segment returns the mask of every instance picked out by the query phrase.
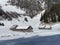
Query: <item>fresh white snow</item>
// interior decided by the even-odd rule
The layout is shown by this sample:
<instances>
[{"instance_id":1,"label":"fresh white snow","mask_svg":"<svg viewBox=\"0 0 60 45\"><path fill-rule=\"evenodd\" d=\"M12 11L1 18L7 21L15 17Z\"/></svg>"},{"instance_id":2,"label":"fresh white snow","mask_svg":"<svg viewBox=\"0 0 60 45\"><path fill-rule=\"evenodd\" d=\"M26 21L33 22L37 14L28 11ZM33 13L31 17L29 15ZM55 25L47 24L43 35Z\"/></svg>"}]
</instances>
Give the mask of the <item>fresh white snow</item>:
<instances>
[{"instance_id":1,"label":"fresh white snow","mask_svg":"<svg viewBox=\"0 0 60 45\"><path fill-rule=\"evenodd\" d=\"M22 10L21 9L16 7L17 6L13 6L6 2L9 0L0 0L0 6L2 6L2 8L6 13L6 11L9 12L16 12L20 14L24 14L26 12ZM7 4L7 6L4 5Z\"/></svg>"},{"instance_id":2,"label":"fresh white snow","mask_svg":"<svg viewBox=\"0 0 60 45\"><path fill-rule=\"evenodd\" d=\"M0 26L0 40L7 40L11 39L22 38L22 37L27 38L33 36L39 35L40 36L49 36L53 35L60 34L60 25L59 27L60 23L58 23L54 25L52 25L52 30L41 30L43 29L40 30L37 28L41 26L41 24L40 20L41 14L43 15L45 11L44 9L43 11L42 11L32 19L31 18L27 16L22 16L17 19L13 19L12 21L4 20L0 21L2 24L3 22L5 26ZM24 11L19 8L14 7L16 6L10 6L12 5L5 6L5 4L6 4L8 0L0 0L0 5L1 5L3 10L6 12L6 11L10 12L13 11L11 12L16 12L22 14L26 13L24 12L26 11ZM19 28L20 28L21 25L21 28L27 28L26 26L32 26L33 28L33 32L28 33L28 32L23 33L25 32L18 32L10 30L10 28L14 25L19 25L18 29ZM28 22L24 21L24 18L26 17L28 20ZM42 6L43 8L44 6L45 1ZM21 21L18 21L19 20ZM47 26L48 28L48 25ZM22 26L23 26L24 27L22 27Z\"/></svg>"},{"instance_id":3,"label":"fresh white snow","mask_svg":"<svg viewBox=\"0 0 60 45\"><path fill-rule=\"evenodd\" d=\"M20 25L15 29L26 29L30 26L20 26Z\"/></svg>"},{"instance_id":4,"label":"fresh white snow","mask_svg":"<svg viewBox=\"0 0 60 45\"><path fill-rule=\"evenodd\" d=\"M33 36L39 35L40 36L49 36L53 35L60 34L60 30L58 30L59 28L59 26L58 26L60 23L56 24L51 27L53 27L52 30L41 30L43 29L39 30L38 27L40 26L39 23L40 25L38 18L32 19L31 20L28 16L28 22L25 22L24 19L26 17L23 16L19 22L17 19L13 19L12 21L5 20L1 21L0 22L5 24L5 26L0 26L0 40L6 40L19 38L24 38L22 37L27 38ZM31 33L25 32L26 33L22 32L19 32L10 30L10 27L14 25L19 25L19 27L22 26L26 27L24 26L29 26L30 24L33 28L33 31L35 32L29 32ZM57 25L58 29L56 30L55 30ZM24 28L22 27L20 27L22 28ZM39 14L38 13L38 15L39 15ZM20 17L19 18L20 20ZM36 20L37 20L37 21L36 22ZM47 26L48 28L48 25Z\"/></svg>"}]
</instances>

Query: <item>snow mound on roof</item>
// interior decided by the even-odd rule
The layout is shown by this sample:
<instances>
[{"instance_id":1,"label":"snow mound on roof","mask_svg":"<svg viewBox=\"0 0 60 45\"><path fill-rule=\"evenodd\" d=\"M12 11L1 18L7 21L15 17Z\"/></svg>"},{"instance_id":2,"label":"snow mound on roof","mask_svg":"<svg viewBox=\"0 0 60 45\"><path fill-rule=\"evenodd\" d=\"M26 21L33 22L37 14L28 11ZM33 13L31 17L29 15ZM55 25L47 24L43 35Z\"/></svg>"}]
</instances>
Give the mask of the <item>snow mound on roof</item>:
<instances>
[{"instance_id":1,"label":"snow mound on roof","mask_svg":"<svg viewBox=\"0 0 60 45\"><path fill-rule=\"evenodd\" d=\"M19 25L16 29L26 29L30 26L23 26Z\"/></svg>"}]
</instances>

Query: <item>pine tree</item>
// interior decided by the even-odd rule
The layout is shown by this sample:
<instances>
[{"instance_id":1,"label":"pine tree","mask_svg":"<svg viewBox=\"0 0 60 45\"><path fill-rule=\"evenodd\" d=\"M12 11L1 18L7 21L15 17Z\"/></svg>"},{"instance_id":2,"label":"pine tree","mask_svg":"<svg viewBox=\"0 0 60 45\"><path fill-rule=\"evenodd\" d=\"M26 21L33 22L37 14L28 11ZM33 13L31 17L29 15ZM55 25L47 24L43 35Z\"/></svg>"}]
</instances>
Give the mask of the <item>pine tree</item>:
<instances>
[{"instance_id":1,"label":"pine tree","mask_svg":"<svg viewBox=\"0 0 60 45\"><path fill-rule=\"evenodd\" d=\"M60 23L60 3L56 4L52 4L52 5L48 11L48 8L42 17L41 17L40 21L43 21L44 19L44 22L48 22L49 21L48 17L49 19L50 17L50 22L54 22L59 21ZM57 16L59 17L56 17Z\"/></svg>"}]
</instances>

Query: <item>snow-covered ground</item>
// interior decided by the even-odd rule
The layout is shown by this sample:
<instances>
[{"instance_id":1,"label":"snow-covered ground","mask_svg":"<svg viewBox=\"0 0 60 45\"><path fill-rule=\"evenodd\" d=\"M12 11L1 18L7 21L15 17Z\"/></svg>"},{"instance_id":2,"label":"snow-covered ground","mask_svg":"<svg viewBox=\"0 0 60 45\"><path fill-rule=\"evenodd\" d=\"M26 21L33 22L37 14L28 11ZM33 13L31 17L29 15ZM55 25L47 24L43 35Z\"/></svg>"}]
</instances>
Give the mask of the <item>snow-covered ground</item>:
<instances>
[{"instance_id":1,"label":"snow-covered ground","mask_svg":"<svg viewBox=\"0 0 60 45\"><path fill-rule=\"evenodd\" d=\"M56 23L55 25L52 25L52 30L41 30L37 29L40 28L38 27L42 25L41 24L40 20L41 14L43 15L45 11L44 9L43 11L42 11L32 19L31 18L27 16L22 16L17 19L14 19L11 21L4 20L0 21L0 22L5 24L5 26L0 26L0 40L6 40L11 39L22 38L22 37L26 38L38 35L41 36L49 36L53 35L60 34L60 25L59 27L60 23ZM22 10L21 9L14 6L8 5L9 6L5 6L5 3L6 5L8 0L0 0L0 5L1 5L3 10L5 11L12 12L10 11L20 13L24 14L26 12ZM25 26L32 26L33 28L33 32L27 33L29 32L24 32L26 33L22 32L18 32L10 30L10 27L14 25ZM26 17L28 20L28 22L24 21L24 18ZM43 5L45 3L44 1ZM41 6L44 7L44 5ZM2 4L2 2L3 2L3 3ZM19 20L21 21L18 21ZM48 26L48 25L47 24L47 26Z\"/></svg>"},{"instance_id":2,"label":"snow-covered ground","mask_svg":"<svg viewBox=\"0 0 60 45\"><path fill-rule=\"evenodd\" d=\"M0 22L5 24L5 26L0 26L0 40L9 40L9 39L16 39L16 38L21 38L24 37L24 38L32 37L33 36L39 35L39 36L51 36L52 35L60 34L60 28L59 28L60 26L59 25L60 25L60 23L56 23L56 24L52 25L52 29L51 30L43 30L41 29L41 30L39 30L39 27L41 23L39 22L39 19L40 17L39 16L40 16L40 14L38 14L36 17L37 17L32 19L30 17L27 17L28 18L28 22L24 21L24 19L26 17L23 16L18 18L18 19L13 19L12 21L7 21L7 20L0 21ZM32 26L33 27L33 32L28 33L28 32L17 32L17 31L12 31L12 30L10 30L10 29L13 25L19 25L19 26ZM18 21L20 19L20 21ZM47 26L48 27L48 25ZM39 18L38 18L39 17ZM36 20L37 20L37 21Z\"/></svg>"},{"instance_id":3,"label":"snow-covered ground","mask_svg":"<svg viewBox=\"0 0 60 45\"><path fill-rule=\"evenodd\" d=\"M24 14L26 12L22 10L21 9L16 7L17 6L13 6L6 2L9 0L0 0L0 6L2 6L2 8L6 13L6 11L9 12L16 12L20 14ZM7 7L6 5L7 3Z\"/></svg>"}]
</instances>

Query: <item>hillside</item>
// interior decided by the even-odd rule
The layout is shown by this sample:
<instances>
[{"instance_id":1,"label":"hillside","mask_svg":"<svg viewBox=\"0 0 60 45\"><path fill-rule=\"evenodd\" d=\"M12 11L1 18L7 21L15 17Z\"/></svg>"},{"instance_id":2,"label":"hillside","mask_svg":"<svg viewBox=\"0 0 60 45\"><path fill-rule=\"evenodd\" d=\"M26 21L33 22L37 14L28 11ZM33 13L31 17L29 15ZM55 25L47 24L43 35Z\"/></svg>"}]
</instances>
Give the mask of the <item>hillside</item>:
<instances>
[{"instance_id":1,"label":"hillside","mask_svg":"<svg viewBox=\"0 0 60 45\"><path fill-rule=\"evenodd\" d=\"M60 28L59 28L60 26L57 25L60 25L60 23L58 21L56 21L57 23L45 23L45 22L48 22L48 21L51 22L50 19L53 18L53 20L55 20L55 17L54 17L55 15L53 15L51 16L51 14L55 14L56 9L57 9L57 11L59 12L58 10L59 10L59 8L60 6L59 5L57 5L58 7L56 7L56 4L54 3L54 1L52 2L48 0L48 1L47 0L27 0L25 1L25 0L2 0L0 1L0 23L3 23L4 24L4 26L0 26L0 38L1 40L9 40L9 39L23 38L24 37L24 38L27 38L38 35L38 36L51 36L52 35L60 34ZM31 32L29 33L29 32L18 32L18 31L12 31L12 30L10 30L10 29L13 25L17 25L23 28L24 26L31 26L33 28L33 32ZM51 25L52 29L51 30L46 30L45 28L43 31L42 29L39 29L40 26L46 26L48 29ZM52 5L52 7L50 7ZM55 7L57 8L55 9ZM52 11L52 9L54 10ZM53 5L55 5L53 6ZM50 12L52 12L50 13ZM47 15L47 14L49 14ZM60 17L58 16L58 17ZM48 17L46 18L46 17ZM57 1L56 1L57 2ZM59 1L58 2L59 2ZM58 3L59 4L59 3ZM52 21L53 22L53 21ZM22 27L23 26L23 27Z\"/></svg>"}]
</instances>

